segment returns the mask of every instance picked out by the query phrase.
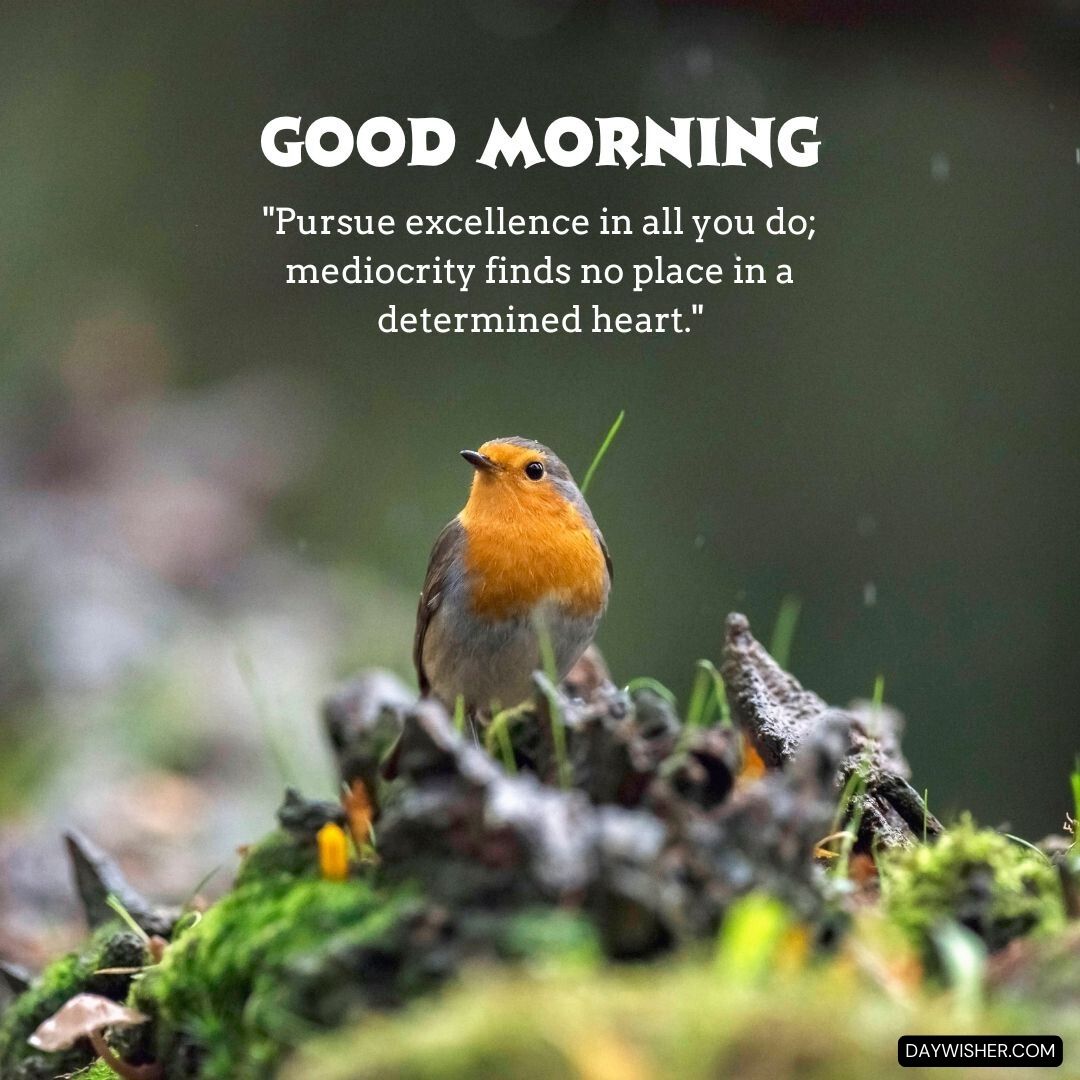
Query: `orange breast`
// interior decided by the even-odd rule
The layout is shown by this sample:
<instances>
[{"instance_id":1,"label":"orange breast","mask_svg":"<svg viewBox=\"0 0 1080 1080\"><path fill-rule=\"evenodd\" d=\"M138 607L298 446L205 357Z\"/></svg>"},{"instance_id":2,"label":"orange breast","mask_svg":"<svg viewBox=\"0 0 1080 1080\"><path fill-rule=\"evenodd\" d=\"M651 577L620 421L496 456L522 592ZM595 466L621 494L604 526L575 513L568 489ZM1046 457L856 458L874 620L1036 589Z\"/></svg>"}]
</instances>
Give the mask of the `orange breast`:
<instances>
[{"instance_id":1,"label":"orange breast","mask_svg":"<svg viewBox=\"0 0 1080 1080\"><path fill-rule=\"evenodd\" d=\"M545 600L557 601L574 614L587 615L597 612L604 602L607 585L604 555L592 530L573 505L554 493L540 501L534 496L519 501L512 492L498 498L471 499L459 516L467 534L464 556L469 578L473 611L491 618L506 618L526 614L537 604Z\"/></svg>"}]
</instances>

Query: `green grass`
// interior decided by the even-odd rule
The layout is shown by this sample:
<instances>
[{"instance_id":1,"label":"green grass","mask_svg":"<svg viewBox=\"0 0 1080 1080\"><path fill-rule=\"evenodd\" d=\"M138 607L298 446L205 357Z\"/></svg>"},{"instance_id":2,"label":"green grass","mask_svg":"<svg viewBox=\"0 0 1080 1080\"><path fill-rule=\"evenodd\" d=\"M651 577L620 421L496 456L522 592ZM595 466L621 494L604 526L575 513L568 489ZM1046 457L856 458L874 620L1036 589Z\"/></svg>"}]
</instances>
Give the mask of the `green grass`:
<instances>
[{"instance_id":1,"label":"green grass","mask_svg":"<svg viewBox=\"0 0 1080 1080\"><path fill-rule=\"evenodd\" d=\"M945 920L933 930L933 938L946 980L952 991L957 1012L968 1023L973 1022L985 1006L985 989L987 958L987 947L977 935L952 920Z\"/></svg>"},{"instance_id":2,"label":"green grass","mask_svg":"<svg viewBox=\"0 0 1080 1080\"><path fill-rule=\"evenodd\" d=\"M1080 843L1080 754L1075 761L1074 768L1070 776L1070 783L1074 807L1072 816L1073 820L1074 840L1070 850L1076 849Z\"/></svg>"},{"instance_id":3,"label":"green grass","mask_svg":"<svg viewBox=\"0 0 1080 1080\"><path fill-rule=\"evenodd\" d=\"M558 673L554 649L549 627L541 617L535 621L544 673L547 677L547 684L543 688L551 720L550 726L558 780L562 789L569 789L572 784L572 769L569 762L565 727L558 695Z\"/></svg>"},{"instance_id":4,"label":"green grass","mask_svg":"<svg viewBox=\"0 0 1080 1080\"><path fill-rule=\"evenodd\" d=\"M590 465L580 486L583 497L588 490L599 466L609 449L623 423L625 416L625 409L619 411L619 413L600 446Z\"/></svg>"},{"instance_id":5,"label":"green grass","mask_svg":"<svg viewBox=\"0 0 1080 1080\"><path fill-rule=\"evenodd\" d=\"M880 673L875 677L874 689L872 697L872 704L875 719L880 713L884 699L884 675Z\"/></svg>"},{"instance_id":6,"label":"green grass","mask_svg":"<svg viewBox=\"0 0 1080 1080\"><path fill-rule=\"evenodd\" d=\"M869 761L865 756L848 777L838 802L830 835L841 839L840 850L831 868L831 875L838 880L847 879L853 849L858 836L864 811L864 799L869 771ZM844 828L839 828L850 811L850 815Z\"/></svg>"},{"instance_id":7,"label":"green grass","mask_svg":"<svg viewBox=\"0 0 1080 1080\"><path fill-rule=\"evenodd\" d=\"M571 787L573 779L572 768L569 761L565 726L563 721L561 705L558 699L558 693L553 683L544 689L551 718L551 730L558 781L561 788L568 791Z\"/></svg>"},{"instance_id":8,"label":"green grass","mask_svg":"<svg viewBox=\"0 0 1080 1080\"><path fill-rule=\"evenodd\" d=\"M833 876L841 880L847 877L852 851L857 840L865 807L864 799L870 767L870 750L868 746L858 764L849 776L842 791L833 820L831 835L841 837L841 848L832 869ZM875 679L871 705L871 732L876 732L884 697L884 676L879 674ZM850 812L850 817L842 833L840 827ZM925 840L926 821L924 817L924 836Z\"/></svg>"},{"instance_id":9,"label":"green grass","mask_svg":"<svg viewBox=\"0 0 1080 1080\"><path fill-rule=\"evenodd\" d=\"M1015 834L1009 833L1001 833L1009 840L1027 849L1051 865L1050 857L1033 843Z\"/></svg>"},{"instance_id":10,"label":"green grass","mask_svg":"<svg viewBox=\"0 0 1080 1080\"><path fill-rule=\"evenodd\" d=\"M788 669L792 646L801 611L802 601L797 595L786 595L782 600L774 626L769 648L769 652L780 667Z\"/></svg>"},{"instance_id":11,"label":"green grass","mask_svg":"<svg viewBox=\"0 0 1080 1080\"><path fill-rule=\"evenodd\" d=\"M722 726L731 726L731 719L724 680L712 662L706 659L699 659L696 664L696 672L687 709L685 723L687 728L704 727L710 726L718 711Z\"/></svg>"},{"instance_id":12,"label":"green grass","mask_svg":"<svg viewBox=\"0 0 1080 1080\"><path fill-rule=\"evenodd\" d=\"M512 742L508 729L510 722L531 712L531 705L527 702L514 707L496 712L493 717L484 734L485 748L493 756L497 750L504 767L510 774L516 774L518 770Z\"/></svg>"},{"instance_id":13,"label":"green grass","mask_svg":"<svg viewBox=\"0 0 1080 1080\"><path fill-rule=\"evenodd\" d=\"M640 676L630 680L624 687L624 691L631 696L639 690L649 690L656 694L673 707L677 706L677 699L675 694L666 686L657 679L647 676Z\"/></svg>"},{"instance_id":14,"label":"green grass","mask_svg":"<svg viewBox=\"0 0 1080 1080\"><path fill-rule=\"evenodd\" d=\"M109 893L106 898L106 903L117 915L131 931L145 943L149 943L149 937L115 894Z\"/></svg>"}]
</instances>

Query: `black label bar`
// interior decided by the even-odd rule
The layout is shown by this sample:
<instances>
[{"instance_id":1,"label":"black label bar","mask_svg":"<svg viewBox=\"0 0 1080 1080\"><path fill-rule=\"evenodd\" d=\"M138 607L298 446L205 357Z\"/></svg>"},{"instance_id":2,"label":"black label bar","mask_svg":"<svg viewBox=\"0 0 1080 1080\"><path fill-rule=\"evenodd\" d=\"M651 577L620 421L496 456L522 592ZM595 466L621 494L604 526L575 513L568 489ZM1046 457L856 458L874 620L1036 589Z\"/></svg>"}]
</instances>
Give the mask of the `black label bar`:
<instances>
[{"instance_id":1,"label":"black label bar","mask_svg":"<svg viewBox=\"0 0 1080 1080\"><path fill-rule=\"evenodd\" d=\"M1063 1062L1063 1039L1055 1035L1027 1036L1003 1035L904 1035L898 1039L898 1063L904 1067L926 1066L943 1067L1060 1067Z\"/></svg>"}]
</instances>

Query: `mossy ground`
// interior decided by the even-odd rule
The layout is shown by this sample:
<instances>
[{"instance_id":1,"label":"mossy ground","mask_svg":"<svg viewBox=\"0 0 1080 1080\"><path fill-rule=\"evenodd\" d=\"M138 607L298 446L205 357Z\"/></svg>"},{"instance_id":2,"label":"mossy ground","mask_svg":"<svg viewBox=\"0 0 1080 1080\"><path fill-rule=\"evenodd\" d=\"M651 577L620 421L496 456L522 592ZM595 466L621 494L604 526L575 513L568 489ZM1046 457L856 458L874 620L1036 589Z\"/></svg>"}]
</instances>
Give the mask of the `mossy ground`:
<instances>
[{"instance_id":1,"label":"mossy ground","mask_svg":"<svg viewBox=\"0 0 1080 1080\"><path fill-rule=\"evenodd\" d=\"M107 1065L99 1059L86 1069L79 1072L71 1077L71 1080L120 1080L119 1076Z\"/></svg>"},{"instance_id":2,"label":"mossy ground","mask_svg":"<svg viewBox=\"0 0 1080 1080\"><path fill-rule=\"evenodd\" d=\"M0 1076L5 1080L51 1080L55 1076L74 1071L85 1065L90 1058L88 1048L78 1047L63 1054L44 1054L30 1049L27 1039L41 1023L52 1015L75 994L85 990L122 1000L127 994L129 979L124 976L96 974L100 969L141 965L145 959L141 941L120 922L104 925L93 934L83 949L65 956L50 966L26 993L20 996L5 1013L0 1024Z\"/></svg>"},{"instance_id":3,"label":"mossy ground","mask_svg":"<svg viewBox=\"0 0 1080 1080\"><path fill-rule=\"evenodd\" d=\"M246 851L235 881L235 887L240 888L249 883L267 883L282 879L290 880L304 875L311 876L316 872L318 863L317 849L313 838L310 842L301 842L283 830L279 829L272 832Z\"/></svg>"},{"instance_id":4,"label":"mossy ground","mask_svg":"<svg viewBox=\"0 0 1080 1080\"><path fill-rule=\"evenodd\" d=\"M137 1006L156 1016L158 1034L157 1054L180 1075L191 1069L208 1080L237 1080L266 1077L284 1051L319 1030L313 1015L317 1002L297 1000L297 964L317 965L321 956L374 941L389 931L412 900L410 893L382 894L365 881L334 882L276 874L263 881L249 879L214 907L167 951L165 959L141 978L132 998Z\"/></svg>"},{"instance_id":5,"label":"mossy ground","mask_svg":"<svg viewBox=\"0 0 1080 1080\"><path fill-rule=\"evenodd\" d=\"M586 1077L590 1080L649 1080L661 1077L860 1078L894 1071L897 1036L920 1031L1055 1032L1080 1041L1080 1021L1063 1007L1069 995L990 995L975 1012L934 970L935 930L949 922L962 924L994 949L1013 936L1035 933L1052 945L1066 920L1058 874L1044 856L964 818L936 842L881 857L881 903L863 903L839 945L815 951L808 932L778 901L758 893L730 909L714 950L702 945L679 957L635 967L606 965L594 927L581 913L543 908L499 916L483 911L459 915L456 932L491 948L460 968L456 982L436 998L427 993L439 982L404 961L403 932L426 906L411 886L384 887L370 865L345 882L322 880L314 847L276 832L249 852L233 890L178 936L161 961L133 983L129 1001L153 1017L138 1048L165 1065L168 1080L266 1080L279 1074L291 1080L375 1080L379 1078ZM7 1015L0 1030L0 1075L6 1080L43 1080L84 1067L77 1080L116 1080L101 1062L86 1068L87 1053L44 1056L28 1051L25 1037L72 994L90 983L121 926L99 930L81 953L59 960ZM1080 951L1069 948L1055 959L1055 987L1080 982Z\"/></svg>"},{"instance_id":6,"label":"mossy ground","mask_svg":"<svg viewBox=\"0 0 1080 1080\"><path fill-rule=\"evenodd\" d=\"M703 958L650 968L609 969L589 977L490 974L450 990L437 1004L418 1003L399 1015L373 1019L308 1045L282 1072L283 1080L480 1080L514 1077L518 1080L708 1080L715 1077L738 1077L742 1080L866 1080L871 1077L938 1075L939 1069L899 1069L896 1054L899 1035L917 1033L1064 1033L1069 1061L1080 1037L1080 1021L1065 1010L1052 1018L1021 1006L995 1007L974 1018L957 1011L947 994L887 994L872 986L848 956L795 973L774 972L761 983L733 985L711 961ZM981 1078L985 1070L953 1069L955 1077ZM1016 1069L1010 1076L1039 1074Z\"/></svg>"},{"instance_id":7,"label":"mossy ground","mask_svg":"<svg viewBox=\"0 0 1080 1080\"><path fill-rule=\"evenodd\" d=\"M286 1077L337 1080L384 1077L574 1076L635 1078L716 1075L854 1077L884 1074L895 1064L895 1037L909 1030L1033 1031L1031 1013L1013 1003L993 1004L979 1016L961 1015L942 982L931 977L935 927L971 914L973 874L983 919L968 928L993 940L1002 933L1060 929L1065 916L1056 872L1043 856L964 818L939 841L882 858L884 902L859 918L839 952L815 957L804 932L777 902L761 897L742 903L727 921L716 955L634 969L605 967L595 932L586 920L572 913L540 909L486 922L474 934L497 941L492 956L439 999L428 998L395 1015L354 1020L364 994L330 995L331 1006L311 998L311 976L325 959L386 938L416 906L419 896L407 888L388 892L361 878L341 883L319 880L314 850L275 833L248 854L235 889L180 939L136 988L134 1001L157 1016L158 1053L179 1077L186 1047L194 1075L216 1080L268 1077L299 1048L299 1056L285 1066ZM425 987L402 985L402 1001ZM495 957L529 973L514 976Z\"/></svg>"},{"instance_id":8,"label":"mossy ground","mask_svg":"<svg viewBox=\"0 0 1080 1080\"><path fill-rule=\"evenodd\" d=\"M1016 938L1032 932L1046 933L1061 929L1066 919L1060 875L1045 855L991 829L979 829L967 815L932 844L920 844L891 853L882 859L885 910L889 918L929 956L933 953L933 933L945 922L951 919L976 934L992 950L1000 949Z\"/></svg>"},{"instance_id":9,"label":"mossy ground","mask_svg":"<svg viewBox=\"0 0 1080 1080\"><path fill-rule=\"evenodd\" d=\"M401 1003L429 988L432 980L423 969L399 961L401 931L422 908L417 893L409 887L382 891L366 880L327 881L314 876L276 872L259 881L246 865L241 884L169 948L161 964L147 971L133 991L132 1004L154 1016L157 1035L153 1055L168 1065L170 1076L197 1076L206 1080L264 1080L289 1051L371 1005ZM490 939L500 955L509 960L556 958L565 966L591 967L600 961L599 943L587 921L569 914L544 910L472 925L476 939Z\"/></svg>"}]
</instances>

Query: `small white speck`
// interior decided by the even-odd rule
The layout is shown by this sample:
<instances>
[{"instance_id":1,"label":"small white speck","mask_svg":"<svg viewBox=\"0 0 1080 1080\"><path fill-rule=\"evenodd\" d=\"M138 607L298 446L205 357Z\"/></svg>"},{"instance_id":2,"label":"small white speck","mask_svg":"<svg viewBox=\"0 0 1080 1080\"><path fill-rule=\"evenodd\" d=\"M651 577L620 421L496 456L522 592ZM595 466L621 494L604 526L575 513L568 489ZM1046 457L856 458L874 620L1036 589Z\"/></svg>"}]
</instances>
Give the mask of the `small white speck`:
<instances>
[{"instance_id":1,"label":"small white speck","mask_svg":"<svg viewBox=\"0 0 1080 1080\"><path fill-rule=\"evenodd\" d=\"M695 537L694 542L694 549L701 550L705 545L705 535L699 534Z\"/></svg>"},{"instance_id":2,"label":"small white speck","mask_svg":"<svg viewBox=\"0 0 1080 1080\"><path fill-rule=\"evenodd\" d=\"M950 177L951 165L949 158L946 154L940 152L935 154L931 157L930 166L930 170L931 178L935 181L941 183L948 181Z\"/></svg>"},{"instance_id":3,"label":"small white speck","mask_svg":"<svg viewBox=\"0 0 1080 1080\"><path fill-rule=\"evenodd\" d=\"M869 607L875 607L877 600L877 588L875 583L871 582L867 582L863 587L863 598L864 606Z\"/></svg>"}]
</instances>

